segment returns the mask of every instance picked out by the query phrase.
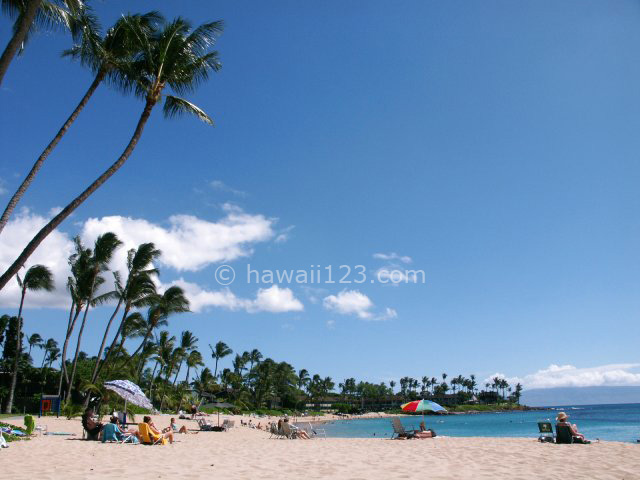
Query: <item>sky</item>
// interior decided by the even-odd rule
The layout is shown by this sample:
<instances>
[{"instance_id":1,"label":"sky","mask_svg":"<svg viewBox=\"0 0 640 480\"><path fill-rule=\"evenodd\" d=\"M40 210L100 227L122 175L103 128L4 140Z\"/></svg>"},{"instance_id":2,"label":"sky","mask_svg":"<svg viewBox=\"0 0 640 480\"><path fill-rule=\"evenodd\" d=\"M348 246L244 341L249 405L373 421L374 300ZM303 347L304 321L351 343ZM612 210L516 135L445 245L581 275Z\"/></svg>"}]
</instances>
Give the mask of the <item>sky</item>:
<instances>
[{"instance_id":1,"label":"sky","mask_svg":"<svg viewBox=\"0 0 640 480\"><path fill-rule=\"evenodd\" d=\"M170 333L192 330L211 368L207 345L222 340L237 352L258 348L264 355L339 381L347 377L376 382L412 377L475 374L480 381L498 374L531 388L606 385L640 385L639 320L640 153L640 4L636 1L433 1L292 1L138 2L136 13L156 9L168 17L183 16L198 24L223 18L226 27L216 46L224 68L188 97L212 116L214 128L193 118L165 119L156 108L130 161L47 239L26 266L44 262L55 273L57 289L53 294L28 294L24 330L62 340L70 301L64 290L72 238L78 234L89 246L99 234L113 230L125 243L112 265L121 270L127 249L152 240L161 250L159 287L183 286L193 311L170 318ZM0 90L1 111L0 201L5 202L91 83L92 73L59 54L72 43L64 33L42 32L12 64ZM9 265L40 226L116 159L129 140L143 105L103 85L41 170L0 239L0 268ZM92 311L81 349L95 355L111 307ZM104 26L131 9L131 1L92 2ZM14 281L0 293L0 313L17 314L17 287ZM277 281L276 271L307 271L307 282ZM8 40L9 22L0 19L0 43ZM311 271L323 273L321 281L310 282ZM334 283L325 282L330 269Z\"/></svg>"}]
</instances>

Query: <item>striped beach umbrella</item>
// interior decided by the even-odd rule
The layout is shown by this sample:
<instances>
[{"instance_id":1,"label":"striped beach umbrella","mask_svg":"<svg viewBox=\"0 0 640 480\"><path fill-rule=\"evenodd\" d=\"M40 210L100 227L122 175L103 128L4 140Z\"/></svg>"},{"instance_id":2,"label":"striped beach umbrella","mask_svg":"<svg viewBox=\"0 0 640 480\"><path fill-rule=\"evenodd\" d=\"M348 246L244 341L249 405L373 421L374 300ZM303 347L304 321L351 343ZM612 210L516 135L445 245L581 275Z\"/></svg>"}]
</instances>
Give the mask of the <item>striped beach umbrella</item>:
<instances>
[{"instance_id":1,"label":"striped beach umbrella","mask_svg":"<svg viewBox=\"0 0 640 480\"><path fill-rule=\"evenodd\" d=\"M424 412L429 411L439 412L440 411L446 412L445 408L435 402L427 400L416 400L403 404L401 407L402 410L408 412L422 412L424 420Z\"/></svg>"}]
</instances>

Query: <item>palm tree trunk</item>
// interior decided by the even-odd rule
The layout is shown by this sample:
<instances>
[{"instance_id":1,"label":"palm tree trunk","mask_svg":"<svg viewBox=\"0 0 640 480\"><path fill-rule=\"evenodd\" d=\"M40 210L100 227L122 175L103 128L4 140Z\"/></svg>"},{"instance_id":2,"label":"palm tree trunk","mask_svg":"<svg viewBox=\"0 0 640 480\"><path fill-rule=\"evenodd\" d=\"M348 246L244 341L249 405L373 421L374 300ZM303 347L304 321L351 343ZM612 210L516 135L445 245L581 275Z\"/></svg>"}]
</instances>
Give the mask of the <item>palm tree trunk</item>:
<instances>
[{"instance_id":1,"label":"palm tree trunk","mask_svg":"<svg viewBox=\"0 0 640 480\"><path fill-rule=\"evenodd\" d=\"M106 327L96 361L92 374L90 383L94 383L97 377L99 366L101 362L101 358L105 348L108 335L111 325L121 306L122 302L122 297L119 298L116 308L110 318Z\"/></svg>"},{"instance_id":2,"label":"palm tree trunk","mask_svg":"<svg viewBox=\"0 0 640 480\"><path fill-rule=\"evenodd\" d=\"M155 380L155 374L157 367L159 364L159 362L157 360L156 363L154 367L151 379L150 387L149 392L149 396L150 400L152 400L152 396L151 396Z\"/></svg>"},{"instance_id":3,"label":"palm tree trunk","mask_svg":"<svg viewBox=\"0 0 640 480\"><path fill-rule=\"evenodd\" d=\"M183 360L181 360L177 369L172 385L175 386L177 379L178 376L182 365L183 364Z\"/></svg>"},{"instance_id":4,"label":"palm tree trunk","mask_svg":"<svg viewBox=\"0 0 640 480\"><path fill-rule=\"evenodd\" d=\"M187 364L187 370L185 379L185 383L189 384L188 383L188 382L190 371L190 366L188 362Z\"/></svg>"},{"instance_id":5,"label":"palm tree trunk","mask_svg":"<svg viewBox=\"0 0 640 480\"><path fill-rule=\"evenodd\" d=\"M118 171L127 160L135 148L141 136L145 126L157 101L155 97L147 99L145 106L136 127L133 135L121 156L88 187L40 230L27 245L19 256L7 270L0 277L0 290L6 285L11 278L15 275L46 237L52 232L70 215L92 194L114 174Z\"/></svg>"},{"instance_id":6,"label":"palm tree trunk","mask_svg":"<svg viewBox=\"0 0 640 480\"><path fill-rule=\"evenodd\" d=\"M130 310L131 306L128 302L127 304L126 302L124 311L117 331L109 348L105 357L104 361L99 364L98 370L96 374L96 379L104 367L108 362L115 348L117 341L121 334L127 316Z\"/></svg>"},{"instance_id":7,"label":"palm tree trunk","mask_svg":"<svg viewBox=\"0 0 640 480\"><path fill-rule=\"evenodd\" d=\"M91 301L89 299L85 308L83 317L78 335L75 354L73 363L72 368L71 376L68 383L67 388L66 398L70 400L70 395L73 387L73 383L75 376L77 364L82 338L83 332L86 322L87 316Z\"/></svg>"},{"instance_id":8,"label":"palm tree trunk","mask_svg":"<svg viewBox=\"0 0 640 480\"><path fill-rule=\"evenodd\" d=\"M134 352L134 353L130 355L129 359L125 362L125 366L129 364L134 357L142 350L151 334L152 330L152 328L148 328L144 338L142 342Z\"/></svg>"},{"instance_id":9,"label":"palm tree trunk","mask_svg":"<svg viewBox=\"0 0 640 480\"><path fill-rule=\"evenodd\" d=\"M47 359L48 351L49 350L45 350L44 357L43 355L43 359L40 369L44 368L45 363Z\"/></svg>"},{"instance_id":10,"label":"palm tree trunk","mask_svg":"<svg viewBox=\"0 0 640 480\"><path fill-rule=\"evenodd\" d=\"M106 75L106 70L100 69L91 85L80 102L52 140L38 158L32 167L30 171L10 200L0 218L0 233L4 229L14 209L32 182L44 162L53 149L54 149L82 110L86 105L93 94Z\"/></svg>"},{"instance_id":11,"label":"palm tree trunk","mask_svg":"<svg viewBox=\"0 0 640 480\"><path fill-rule=\"evenodd\" d=\"M8 43L4 51L0 57L0 86L11 62L22 45L40 7L42 0L28 0L24 14L21 15L19 26Z\"/></svg>"},{"instance_id":12,"label":"palm tree trunk","mask_svg":"<svg viewBox=\"0 0 640 480\"><path fill-rule=\"evenodd\" d=\"M61 363L61 371L58 390L58 396L60 396L62 392L62 384L64 379L69 384L69 376L67 371L66 362L66 356L69 342L75 326L78 317L82 310L73 302L72 303L69 321L62 352ZM75 306L75 315L73 315L74 308Z\"/></svg>"},{"instance_id":13,"label":"palm tree trunk","mask_svg":"<svg viewBox=\"0 0 640 480\"><path fill-rule=\"evenodd\" d=\"M21 338L21 334L22 320L21 315L23 307L25 295L26 295L26 286L22 286L21 298L17 320L18 324L17 331L16 347L13 372L12 375L11 384L5 412L9 414L12 413L13 400L17 382L17 377L19 365L19 359L21 352L22 343Z\"/></svg>"}]
</instances>

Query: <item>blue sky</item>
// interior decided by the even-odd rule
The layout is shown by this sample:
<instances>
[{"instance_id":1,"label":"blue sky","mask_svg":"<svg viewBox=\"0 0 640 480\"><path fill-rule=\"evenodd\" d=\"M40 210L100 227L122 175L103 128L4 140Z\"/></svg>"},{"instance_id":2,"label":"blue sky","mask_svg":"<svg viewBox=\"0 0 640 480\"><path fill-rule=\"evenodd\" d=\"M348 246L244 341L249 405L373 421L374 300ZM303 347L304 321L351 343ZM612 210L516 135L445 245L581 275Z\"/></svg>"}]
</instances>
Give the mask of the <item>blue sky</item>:
<instances>
[{"instance_id":1,"label":"blue sky","mask_svg":"<svg viewBox=\"0 0 640 480\"><path fill-rule=\"evenodd\" d=\"M637 345L640 323L639 241L640 63L640 6L635 1L580 1L322 2L135 2L140 12L156 8L169 17L182 15L197 23L223 18L227 25L218 45L224 69L189 97L215 118L215 129L191 119L166 120L156 110L128 164L61 226L59 237L40 253L42 261L60 257L72 236L118 225L134 240L153 241L162 236L175 259L160 266L163 285L179 280L212 295L199 312L173 317L170 331L193 330L206 354L206 344L222 340L239 352L257 347L266 355L341 381L346 375L377 382L406 376L474 374L481 379L498 372L534 386L639 384ZM89 85L92 74L58 55L71 44L67 35L50 33L35 36L22 57L13 62L0 91L3 157L0 174L4 202ZM129 138L143 105L103 86L53 154L24 199L13 232L24 233L68 201L119 155ZM424 270L427 283L342 285L281 285L260 300L257 287L238 277L222 299L213 274L220 264L230 264L242 278L248 263L255 269L307 269L311 266L365 265L370 273L386 265L405 266L401 261L373 258L376 253L411 257L410 268ZM61 339L66 319L65 308L40 308L66 299L37 297L25 314L27 331ZM93 2L105 27L130 8L130 1ZM83 349L94 353L108 310L94 312ZM21 240L6 230L0 237L4 267ZM13 295L0 293L1 313L16 313ZM9 23L3 18L0 42L6 42ZM200 221L207 235L193 234L192 226ZM575 367L554 371L550 364Z\"/></svg>"}]
</instances>

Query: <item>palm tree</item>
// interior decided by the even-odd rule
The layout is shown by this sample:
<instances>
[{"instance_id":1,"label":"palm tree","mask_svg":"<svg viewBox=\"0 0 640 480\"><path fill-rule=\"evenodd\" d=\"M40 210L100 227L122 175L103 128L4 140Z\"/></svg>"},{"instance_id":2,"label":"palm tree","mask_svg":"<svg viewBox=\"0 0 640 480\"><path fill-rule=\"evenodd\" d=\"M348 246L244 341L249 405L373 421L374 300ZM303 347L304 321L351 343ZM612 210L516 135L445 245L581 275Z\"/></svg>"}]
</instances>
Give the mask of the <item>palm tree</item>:
<instances>
[{"instance_id":1,"label":"palm tree","mask_svg":"<svg viewBox=\"0 0 640 480\"><path fill-rule=\"evenodd\" d=\"M54 3L41 0L1 0L1 8L10 18L15 19L12 36L0 57L0 84L1 84L11 62L19 51L24 47L30 33L37 27L51 28L57 25L61 25L74 31L68 11ZM74 1L66 1L67 7L80 8L82 4L79 0Z\"/></svg>"},{"instance_id":2,"label":"palm tree","mask_svg":"<svg viewBox=\"0 0 640 480\"><path fill-rule=\"evenodd\" d=\"M152 12L142 15L130 15L122 16L116 23L103 37L100 33L100 26L88 7L82 6L81 8L72 10L72 16L77 29L81 32L81 42L62 54L80 60L81 64L90 67L96 76L87 91L71 114L51 141L37 159L29 172L8 203L0 219L0 233L4 229L13 211L33 180L48 156L58 144L84 108L98 87L103 81L117 78L125 68L124 65L132 60L136 53L139 46L133 33L133 26L143 31L150 35L154 25L162 19L157 12ZM118 81L110 83L118 85Z\"/></svg>"},{"instance_id":3,"label":"palm tree","mask_svg":"<svg viewBox=\"0 0 640 480\"><path fill-rule=\"evenodd\" d=\"M74 242L75 252L69 258L69 263L71 274L67 282L67 288L70 294L72 302L69 312L69 317L65 337L62 350L61 363L61 373L58 388L58 395L61 395L63 380L69 383L69 378L66 359L69 342L74 330L77 320L84 308L84 303L88 295L87 290L89 286L88 278L91 274L91 250L84 247L79 237L75 237Z\"/></svg>"},{"instance_id":4,"label":"palm tree","mask_svg":"<svg viewBox=\"0 0 640 480\"><path fill-rule=\"evenodd\" d=\"M0 318L0 344L4 345L5 331L6 332L9 325L10 319L11 317L8 315L2 315ZM4 354L4 346L3 347L3 356Z\"/></svg>"},{"instance_id":5,"label":"palm tree","mask_svg":"<svg viewBox=\"0 0 640 480\"><path fill-rule=\"evenodd\" d=\"M97 288L104 283L104 279L100 274L108 270L108 266L115 252L123 243L111 231L97 237L94 244L94 248L89 261L89 269L88 274L84 279L87 283L85 303L85 308L77 339L76 351L73 363L71 376L67 386L67 390L66 399L70 398L71 389L72 389L75 376L77 363L83 334L90 306L94 304L94 297Z\"/></svg>"},{"instance_id":6,"label":"palm tree","mask_svg":"<svg viewBox=\"0 0 640 480\"><path fill-rule=\"evenodd\" d=\"M192 350L189 354L186 359L187 370L185 378L185 383L189 384L190 368L196 368L200 366L204 366L203 358L201 353L196 350Z\"/></svg>"},{"instance_id":7,"label":"palm tree","mask_svg":"<svg viewBox=\"0 0 640 480\"><path fill-rule=\"evenodd\" d=\"M214 377L217 377L217 371L218 363L219 359L223 358L233 353L233 350L227 346L224 342L220 341L215 344L215 349L209 345L212 352L212 356L215 360Z\"/></svg>"},{"instance_id":8,"label":"palm tree","mask_svg":"<svg viewBox=\"0 0 640 480\"><path fill-rule=\"evenodd\" d=\"M43 344L43 348L45 352L41 366L41 368L44 368L44 366L50 356L51 352L55 349L57 349L59 354L58 343L55 339L51 338L50 338Z\"/></svg>"},{"instance_id":9,"label":"palm tree","mask_svg":"<svg viewBox=\"0 0 640 480\"><path fill-rule=\"evenodd\" d=\"M119 158L90 185L56 215L34 236L11 266L0 277L0 290L5 286L45 238L86 200L92 194L124 165L136 147L154 107L165 97L163 112L166 117L172 117L187 113L193 114L206 123L213 124L211 118L200 108L187 100L164 93L164 89L168 86L175 92L180 94L192 91L202 82L207 79L210 71L218 71L221 66L216 51L206 53L222 30L222 22L213 22L202 25L192 30L189 23L182 18L178 18L151 36L141 29L137 29L135 33L142 47L139 55L127 68L126 75L119 79L122 87L134 89L137 95L145 98L145 105L130 141Z\"/></svg>"},{"instance_id":10,"label":"palm tree","mask_svg":"<svg viewBox=\"0 0 640 480\"><path fill-rule=\"evenodd\" d=\"M29 356L31 355L32 347L35 346L42 348L43 340L41 336L37 333L33 333L28 339L29 348L28 355Z\"/></svg>"},{"instance_id":11,"label":"palm tree","mask_svg":"<svg viewBox=\"0 0 640 480\"><path fill-rule=\"evenodd\" d=\"M310 379L309 372L305 369L301 369L298 373L298 388L302 390L305 387L309 385Z\"/></svg>"},{"instance_id":12,"label":"palm tree","mask_svg":"<svg viewBox=\"0 0 640 480\"><path fill-rule=\"evenodd\" d=\"M91 384L95 383L97 377L102 369L108 362L115 348L131 309L147 306L157 297L155 284L152 277L158 273L151 263L161 255L161 251L157 249L153 243L143 243L136 249L129 249L127 256L127 266L128 274L126 282L122 285L118 276L116 274L115 294L119 300L116 307L107 324L91 378ZM106 357L100 362L112 323L122 305L124 305L124 311L118 329L108 350ZM121 346L124 342L125 336L123 336Z\"/></svg>"},{"instance_id":13,"label":"palm tree","mask_svg":"<svg viewBox=\"0 0 640 480\"><path fill-rule=\"evenodd\" d=\"M394 387L396 386L396 382L393 380L392 379L389 383L389 384L391 391L392 396L394 393Z\"/></svg>"},{"instance_id":14,"label":"palm tree","mask_svg":"<svg viewBox=\"0 0 640 480\"><path fill-rule=\"evenodd\" d=\"M54 290L54 285L51 272L45 265L35 265L27 270L23 280L17 275L17 280L21 290L21 295L20 304L18 312L18 329L16 339L16 348L10 389L5 412L12 413L13 401L17 381L19 362L22 349L22 340L21 329L23 321L22 316L22 312L27 291L37 291L41 290L50 291Z\"/></svg>"},{"instance_id":15,"label":"palm tree","mask_svg":"<svg viewBox=\"0 0 640 480\"><path fill-rule=\"evenodd\" d=\"M148 328L141 344L131 356L126 363L128 364L135 355L143 348L154 329L158 327L161 323L165 322L170 315L174 313L178 313L189 312L189 303L182 288L177 286L171 286L163 294L151 299L151 305L149 308L147 318L148 324Z\"/></svg>"},{"instance_id":16,"label":"palm tree","mask_svg":"<svg viewBox=\"0 0 640 480\"><path fill-rule=\"evenodd\" d=\"M263 356L259 351L258 349L253 349L249 354L249 359L250 365L249 370L250 372L253 368L254 364L257 364L262 360Z\"/></svg>"},{"instance_id":17,"label":"palm tree","mask_svg":"<svg viewBox=\"0 0 640 480\"><path fill-rule=\"evenodd\" d=\"M182 351L182 355L180 359L178 367L176 371L175 377L173 381L173 385L175 385L183 362L196 347L197 346L198 338L194 336L192 332L188 331L183 331L181 335L180 347Z\"/></svg>"}]
</instances>

